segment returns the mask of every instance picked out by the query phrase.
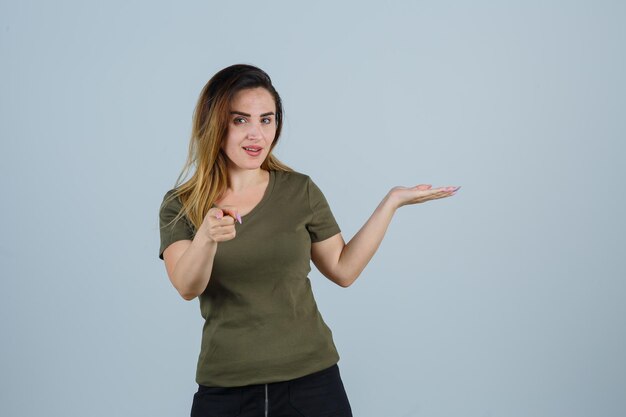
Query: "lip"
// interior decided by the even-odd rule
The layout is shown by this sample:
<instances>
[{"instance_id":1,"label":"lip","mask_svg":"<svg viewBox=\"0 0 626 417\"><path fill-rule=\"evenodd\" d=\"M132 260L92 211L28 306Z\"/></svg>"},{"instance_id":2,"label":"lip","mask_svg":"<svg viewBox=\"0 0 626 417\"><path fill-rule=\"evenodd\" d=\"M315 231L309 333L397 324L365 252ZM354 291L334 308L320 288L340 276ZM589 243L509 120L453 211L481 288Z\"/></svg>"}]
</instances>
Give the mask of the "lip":
<instances>
[{"instance_id":1,"label":"lip","mask_svg":"<svg viewBox=\"0 0 626 417\"><path fill-rule=\"evenodd\" d=\"M255 150L255 151L262 150L263 148L259 146L253 145L251 146L242 146L242 150L244 148L249 148Z\"/></svg>"}]
</instances>

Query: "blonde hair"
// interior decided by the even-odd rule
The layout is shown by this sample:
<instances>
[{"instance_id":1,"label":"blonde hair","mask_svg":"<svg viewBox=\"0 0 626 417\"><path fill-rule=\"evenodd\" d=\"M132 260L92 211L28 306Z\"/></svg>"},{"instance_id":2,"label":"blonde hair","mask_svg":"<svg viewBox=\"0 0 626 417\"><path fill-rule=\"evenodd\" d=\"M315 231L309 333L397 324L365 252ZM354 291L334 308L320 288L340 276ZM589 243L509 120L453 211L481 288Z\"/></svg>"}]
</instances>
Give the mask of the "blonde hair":
<instances>
[{"instance_id":1,"label":"blonde hair","mask_svg":"<svg viewBox=\"0 0 626 417\"><path fill-rule=\"evenodd\" d=\"M262 87L272 94L276 107L276 133L268 155L261 165L262 170L293 171L293 169L279 161L272 153L278 141L282 129L283 113L280 97L272 84L269 76L259 68L249 65L237 64L223 69L214 75L203 88L194 111L191 136L189 144L187 159L175 183L173 193L163 202L162 207L173 199L179 198L182 204L182 209L168 225L185 215L197 231L215 201L219 199L226 189L228 184L227 158L220 146L228 133L230 103L235 93L246 88ZM181 184L181 180L188 174L193 167L197 168L190 179Z\"/></svg>"}]
</instances>

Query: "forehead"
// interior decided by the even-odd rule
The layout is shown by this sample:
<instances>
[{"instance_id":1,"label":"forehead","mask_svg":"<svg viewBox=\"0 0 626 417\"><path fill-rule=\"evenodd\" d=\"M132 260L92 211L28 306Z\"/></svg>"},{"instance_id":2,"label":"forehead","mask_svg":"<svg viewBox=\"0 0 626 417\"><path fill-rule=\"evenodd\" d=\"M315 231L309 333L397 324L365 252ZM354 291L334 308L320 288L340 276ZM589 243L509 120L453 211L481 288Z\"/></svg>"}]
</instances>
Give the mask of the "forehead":
<instances>
[{"instance_id":1,"label":"forehead","mask_svg":"<svg viewBox=\"0 0 626 417\"><path fill-rule=\"evenodd\" d=\"M250 88L238 91L233 97L231 101L231 109L240 110L244 110L244 108L251 109L261 109L260 113L268 111L275 111L275 105L273 97L269 91L262 87L257 87L255 88Z\"/></svg>"}]
</instances>

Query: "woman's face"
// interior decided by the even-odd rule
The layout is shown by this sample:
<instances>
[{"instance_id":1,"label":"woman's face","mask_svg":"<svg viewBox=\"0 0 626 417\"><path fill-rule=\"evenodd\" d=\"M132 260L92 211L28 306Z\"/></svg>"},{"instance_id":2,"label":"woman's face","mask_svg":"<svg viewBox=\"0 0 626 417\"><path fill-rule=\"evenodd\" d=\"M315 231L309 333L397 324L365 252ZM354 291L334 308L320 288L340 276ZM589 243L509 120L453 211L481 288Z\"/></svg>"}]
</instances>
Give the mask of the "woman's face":
<instances>
[{"instance_id":1,"label":"woman's face","mask_svg":"<svg viewBox=\"0 0 626 417\"><path fill-rule=\"evenodd\" d=\"M231 169L258 169L268 154L276 133L275 104L273 97L265 88L259 87L237 91L230 104L230 116L226 140L222 143L222 148L227 155Z\"/></svg>"}]
</instances>

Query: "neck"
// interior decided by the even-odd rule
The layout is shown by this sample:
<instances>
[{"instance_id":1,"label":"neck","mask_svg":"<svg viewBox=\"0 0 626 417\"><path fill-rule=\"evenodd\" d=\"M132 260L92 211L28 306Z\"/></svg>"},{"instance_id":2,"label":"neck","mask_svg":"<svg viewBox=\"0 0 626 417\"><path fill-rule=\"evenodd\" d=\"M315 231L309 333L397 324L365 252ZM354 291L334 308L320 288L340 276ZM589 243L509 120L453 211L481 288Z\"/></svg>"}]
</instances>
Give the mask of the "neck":
<instances>
[{"instance_id":1,"label":"neck","mask_svg":"<svg viewBox=\"0 0 626 417\"><path fill-rule=\"evenodd\" d=\"M267 171L257 168L258 169L244 170L236 170L230 169L228 172L228 189L232 192L238 192L258 185L264 182L268 173Z\"/></svg>"}]
</instances>

